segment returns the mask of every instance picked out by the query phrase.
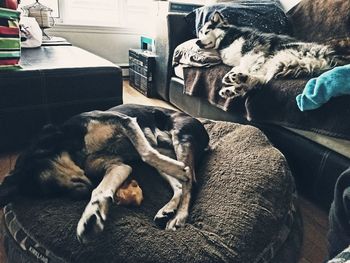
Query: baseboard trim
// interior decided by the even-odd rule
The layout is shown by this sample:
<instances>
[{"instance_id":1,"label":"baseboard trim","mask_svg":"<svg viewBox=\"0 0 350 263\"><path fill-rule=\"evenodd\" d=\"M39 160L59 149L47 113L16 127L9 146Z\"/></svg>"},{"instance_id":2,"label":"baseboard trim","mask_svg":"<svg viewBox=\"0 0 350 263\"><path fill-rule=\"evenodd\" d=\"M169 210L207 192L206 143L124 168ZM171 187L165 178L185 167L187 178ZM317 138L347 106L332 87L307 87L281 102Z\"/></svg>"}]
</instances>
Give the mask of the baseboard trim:
<instances>
[{"instance_id":1,"label":"baseboard trim","mask_svg":"<svg viewBox=\"0 0 350 263\"><path fill-rule=\"evenodd\" d=\"M122 75L123 79L129 79L129 68L130 68L129 64L128 64L122 63L124 64L117 64L122 70Z\"/></svg>"}]
</instances>

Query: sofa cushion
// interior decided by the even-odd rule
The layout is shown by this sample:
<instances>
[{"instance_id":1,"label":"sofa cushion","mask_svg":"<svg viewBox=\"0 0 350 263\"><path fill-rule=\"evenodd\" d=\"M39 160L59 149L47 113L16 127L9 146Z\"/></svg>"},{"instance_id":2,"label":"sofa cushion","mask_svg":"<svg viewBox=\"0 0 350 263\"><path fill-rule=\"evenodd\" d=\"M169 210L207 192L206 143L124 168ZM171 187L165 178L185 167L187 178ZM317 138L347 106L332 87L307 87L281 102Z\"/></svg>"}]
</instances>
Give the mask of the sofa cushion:
<instances>
[{"instance_id":1,"label":"sofa cushion","mask_svg":"<svg viewBox=\"0 0 350 263\"><path fill-rule=\"evenodd\" d=\"M228 23L238 26L249 27L255 28L261 31L269 33L290 34L291 32L288 20L279 2L274 0L238 0L227 3L222 3L209 5L196 9L186 16L186 19L191 26L195 25L195 31L197 36L200 29L210 18L214 12L219 11L224 17Z\"/></svg>"},{"instance_id":2,"label":"sofa cushion","mask_svg":"<svg viewBox=\"0 0 350 263\"><path fill-rule=\"evenodd\" d=\"M7 228L9 244L6 248L10 262L35 262L37 255L49 256L48 262L227 262L272 262L271 258L279 257L282 247L288 239L293 241L284 249L291 254L275 262L297 262L301 241L301 229L294 203L294 182L283 155L271 145L263 133L256 128L232 123L206 121L205 126L211 138L211 149L204 158L197 170L197 183L194 190L193 201L189 219L185 227L175 231L164 231L155 226L153 218L156 213L172 196L170 188L155 170L143 164L133 165L133 173L142 188L145 197L144 202L140 207L134 208L118 206L111 207L109 220L106 222L105 231L87 246L81 245L75 237L76 225L87 202L61 199L34 200L22 199L7 207L5 219ZM30 247L35 248L34 252L30 251Z\"/></svg>"},{"instance_id":3,"label":"sofa cushion","mask_svg":"<svg viewBox=\"0 0 350 263\"><path fill-rule=\"evenodd\" d=\"M321 42L326 39L348 37L350 36L350 1L346 0L303 0L288 12L287 14L292 24L295 37L305 41L310 41Z\"/></svg>"}]
</instances>

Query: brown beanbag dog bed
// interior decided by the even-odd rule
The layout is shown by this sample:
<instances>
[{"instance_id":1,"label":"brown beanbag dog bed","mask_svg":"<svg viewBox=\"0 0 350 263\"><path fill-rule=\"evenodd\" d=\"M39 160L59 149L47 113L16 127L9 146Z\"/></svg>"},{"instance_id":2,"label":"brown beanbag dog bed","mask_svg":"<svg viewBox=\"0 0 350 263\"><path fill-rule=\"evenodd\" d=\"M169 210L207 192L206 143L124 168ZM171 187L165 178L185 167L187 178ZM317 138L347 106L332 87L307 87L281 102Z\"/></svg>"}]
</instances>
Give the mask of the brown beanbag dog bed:
<instances>
[{"instance_id":1,"label":"brown beanbag dog bed","mask_svg":"<svg viewBox=\"0 0 350 263\"><path fill-rule=\"evenodd\" d=\"M271 145L263 133L254 127L222 122L203 121L211 137L211 148L197 169L197 183L194 190L193 199L189 220L185 227L175 231L160 230L153 222L154 215L172 196L171 189L156 172L153 168L141 163L135 164L132 176L139 182L144 194L144 203L139 207L124 207L115 205L111 210L104 232L88 245L80 244L75 235L76 227L87 201L74 201L62 198L58 199L34 200L22 199L5 207L5 247L10 262L178 262L297 262L301 241L301 230L300 217L294 205L295 197L294 182L283 155Z\"/></svg>"}]
</instances>

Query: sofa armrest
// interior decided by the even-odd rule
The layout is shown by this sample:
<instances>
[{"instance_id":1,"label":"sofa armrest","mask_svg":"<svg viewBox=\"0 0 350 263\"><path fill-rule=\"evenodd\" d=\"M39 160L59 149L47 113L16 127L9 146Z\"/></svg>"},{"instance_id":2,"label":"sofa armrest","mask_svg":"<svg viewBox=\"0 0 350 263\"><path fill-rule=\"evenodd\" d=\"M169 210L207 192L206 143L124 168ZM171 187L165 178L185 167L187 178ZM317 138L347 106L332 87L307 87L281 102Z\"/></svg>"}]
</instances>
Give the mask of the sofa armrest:
<instances>
[{"instance_id":1,"label":"sofa armrest","mask_svg":"<svg viewBox=\"0 0 350 263\"><path fill-rule=\"evenodd\" d=\"M170 13L165 10L159 10L159 14L157 20L157 34L155 40L157 58L156 56L156 62L154 78L155 90L158 95L162 98L168 101L169 99L169 85L170 79L173 74L172 62L172 58L174 50L178 45L196 36L192 33L188 24L185 20L185 14L177 13Z\"/></svg>"}]
</instances>

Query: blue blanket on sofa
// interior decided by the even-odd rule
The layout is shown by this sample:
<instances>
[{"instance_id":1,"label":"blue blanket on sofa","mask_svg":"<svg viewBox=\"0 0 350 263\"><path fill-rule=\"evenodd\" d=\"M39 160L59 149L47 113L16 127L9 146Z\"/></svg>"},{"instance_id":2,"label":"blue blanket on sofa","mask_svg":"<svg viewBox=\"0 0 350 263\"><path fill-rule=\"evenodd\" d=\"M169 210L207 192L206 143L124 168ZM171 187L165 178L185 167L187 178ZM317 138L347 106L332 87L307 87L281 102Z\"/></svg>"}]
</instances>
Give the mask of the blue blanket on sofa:
<instances>
[{"instance_id":1,"label":"blue blanket on sofa","mask_svg":"<svg viewBox=\"0 0 350 263\"><path fill-rule=\"evenodd\" d=\"M318 108L328 101L333 97L344 95L350 95L350 65L346 65L344 66L340 66L333 69L322 74L318 78L313 78L308 81L302 93L296 97L297 105L301 111L312 110Z\"/></svg>"}]
</instances>

